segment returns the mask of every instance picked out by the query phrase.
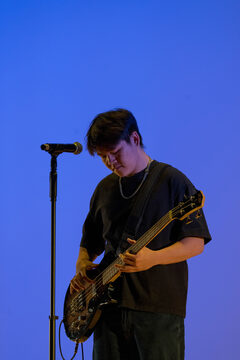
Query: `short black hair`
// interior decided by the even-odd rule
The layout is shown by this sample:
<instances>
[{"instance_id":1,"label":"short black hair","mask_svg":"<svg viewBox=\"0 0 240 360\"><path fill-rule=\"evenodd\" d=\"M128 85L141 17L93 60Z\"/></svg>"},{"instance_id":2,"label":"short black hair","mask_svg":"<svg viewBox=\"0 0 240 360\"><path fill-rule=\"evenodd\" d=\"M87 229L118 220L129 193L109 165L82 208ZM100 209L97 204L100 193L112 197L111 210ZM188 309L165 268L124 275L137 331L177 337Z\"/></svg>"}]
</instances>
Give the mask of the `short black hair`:
<instances>
[{"instance_id":1,"label":"short black hair","mask_svg":"<svg viewBox=\"0 0 240 360\"><path fill-rule=\"evenodd\" d=\"M142 137L139 131L136 119L130 111L120 108L98 114L93 120L90 125L86 136L87 142L87 148L90 154L93 155L96 153L98 147L109 149L113 148L120 142L118 141L124 140L129 143L130 141L130 135L135 131L137 132L140 138L140 146L143 147Z\"/></svg>"}]
</instances>

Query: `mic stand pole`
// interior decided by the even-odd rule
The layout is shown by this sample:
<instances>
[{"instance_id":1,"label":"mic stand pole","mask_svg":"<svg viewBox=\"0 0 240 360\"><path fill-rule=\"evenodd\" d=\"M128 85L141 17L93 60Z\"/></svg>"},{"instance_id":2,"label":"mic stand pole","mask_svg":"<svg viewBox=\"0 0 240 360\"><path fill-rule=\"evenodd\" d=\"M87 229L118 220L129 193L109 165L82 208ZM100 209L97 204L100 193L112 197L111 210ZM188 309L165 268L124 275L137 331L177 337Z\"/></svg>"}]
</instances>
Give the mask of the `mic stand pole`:
<instances>
[{"instance_id":1,"label":"mic stand pole","mask_svg":"<svg viewBox=\"0 0 240 360\"><path fill-rule=\"evenodd\" d=\"M51 161L50 184L50 190L51 212L51 291L50 308L50 312L49 321L50 319L49 328L49 360L55 360L55 356L56 330L56 321L59 317L55 315L55 270L56 248L56 209L57 187L57 157L60 153L48 152L51 156Z\"/></svg>"}]
</instances>

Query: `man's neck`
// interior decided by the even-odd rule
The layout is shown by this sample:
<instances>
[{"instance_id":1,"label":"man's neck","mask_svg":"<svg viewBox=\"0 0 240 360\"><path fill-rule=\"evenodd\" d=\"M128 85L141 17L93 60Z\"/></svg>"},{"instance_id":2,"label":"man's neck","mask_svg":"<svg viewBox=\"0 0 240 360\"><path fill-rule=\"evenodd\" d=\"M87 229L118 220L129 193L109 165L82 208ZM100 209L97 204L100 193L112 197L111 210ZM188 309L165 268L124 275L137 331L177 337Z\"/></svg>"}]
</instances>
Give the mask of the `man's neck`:
<instances>
[{"instance_id":1,"label":"man's neck","mask_svg":"<svg viewBox=\"0 0 240 360\"><path fill-rule=\"evenodd\" d=\"M137 160L136 165L134 172L130 175L128 176L132 176L140 172L146 168L148 164L151 160L149 156L141 149L139 152Z\"/></svg>"}]
</instances>

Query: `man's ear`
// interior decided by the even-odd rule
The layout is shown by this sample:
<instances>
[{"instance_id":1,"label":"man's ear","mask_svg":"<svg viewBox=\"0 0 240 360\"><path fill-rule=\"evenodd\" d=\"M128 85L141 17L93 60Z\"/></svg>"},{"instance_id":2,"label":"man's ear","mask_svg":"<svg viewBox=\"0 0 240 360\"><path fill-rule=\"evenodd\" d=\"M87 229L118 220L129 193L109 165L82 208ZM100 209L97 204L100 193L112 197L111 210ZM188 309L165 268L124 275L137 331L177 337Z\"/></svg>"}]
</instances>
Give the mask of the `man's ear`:
<instances>
[{"instance_id":1,"label":"man's ear","mask_svg":"<svg viewBox=\"0 0 240 360\"><path fill-rule=\"evenodd\" d=\"M131 139L134 144L138 146L140 143L140 139L139 135L135 130L130 136Z\"/></svg>"}]
</instances>

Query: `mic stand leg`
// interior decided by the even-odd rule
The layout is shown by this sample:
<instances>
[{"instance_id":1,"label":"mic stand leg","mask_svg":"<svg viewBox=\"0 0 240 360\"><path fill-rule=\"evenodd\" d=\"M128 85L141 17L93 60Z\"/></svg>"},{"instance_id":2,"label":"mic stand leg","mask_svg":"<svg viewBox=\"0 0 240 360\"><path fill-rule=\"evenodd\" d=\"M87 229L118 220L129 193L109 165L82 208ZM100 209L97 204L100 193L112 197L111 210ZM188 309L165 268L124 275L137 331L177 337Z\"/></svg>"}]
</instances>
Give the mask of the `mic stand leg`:
<instances>
[{"instance_id":1,"label":"mic stand leg","mask_svg":"<svg viewBox=\"0 0 240 360\"><path fill-rule=\"evenodd\" d=\"M51 211L51 297L50 301L49 332L49 360L55 360L55 354L56 346L55 348L56 340L56 321L59 317L55 315L55 270L56 248L56 209L57 187L57 158L58 154L51 153L51 161L50 184L50 189Z\"/></svg>"}]
</instances>

